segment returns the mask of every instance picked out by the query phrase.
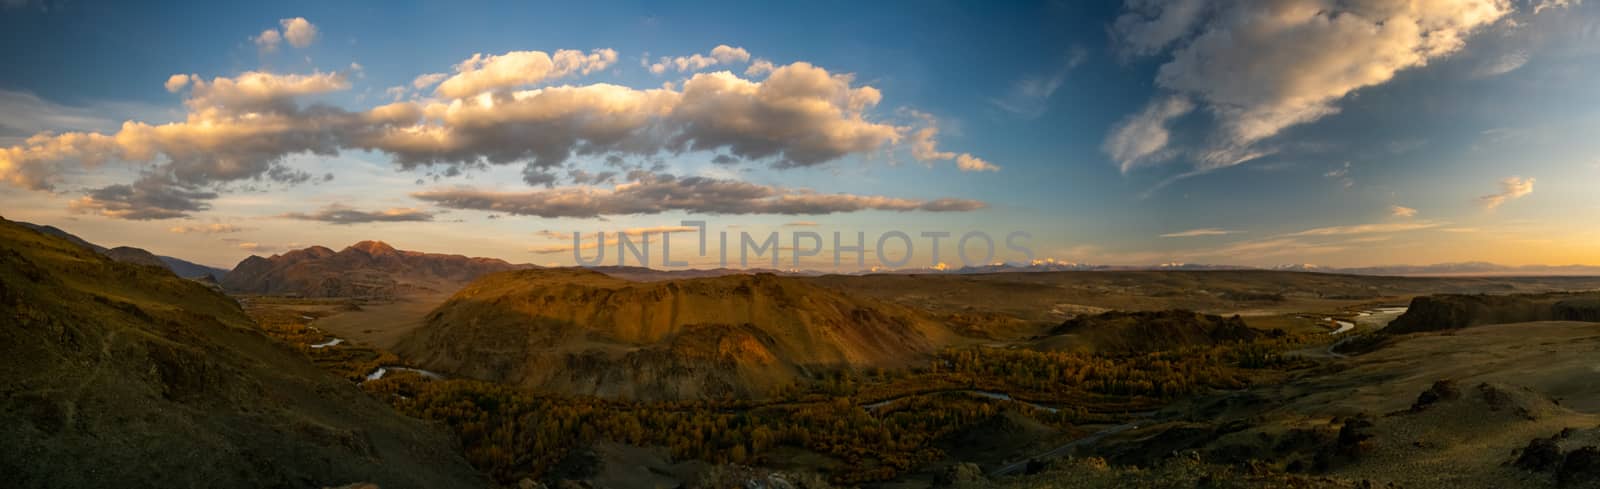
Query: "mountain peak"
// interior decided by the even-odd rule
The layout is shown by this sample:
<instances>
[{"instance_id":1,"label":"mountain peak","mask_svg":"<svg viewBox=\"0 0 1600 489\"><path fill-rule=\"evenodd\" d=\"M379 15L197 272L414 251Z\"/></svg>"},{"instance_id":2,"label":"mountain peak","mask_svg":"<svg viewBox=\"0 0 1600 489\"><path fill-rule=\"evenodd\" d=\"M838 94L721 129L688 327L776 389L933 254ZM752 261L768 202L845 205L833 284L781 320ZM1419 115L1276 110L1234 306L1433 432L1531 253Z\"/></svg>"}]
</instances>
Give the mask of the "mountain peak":
<instances>
[{"instance_id":1,"label":"mountain peak","mask_svg":"<svg viewBox=\"0 0 1600 489\"><path fill-rule=\"evenodd\" d=\"M349 248L361 251L373 256L396 253L396 249L386 243L381 241L368 240L359 242Z\"/></svg>"}]
</instances>

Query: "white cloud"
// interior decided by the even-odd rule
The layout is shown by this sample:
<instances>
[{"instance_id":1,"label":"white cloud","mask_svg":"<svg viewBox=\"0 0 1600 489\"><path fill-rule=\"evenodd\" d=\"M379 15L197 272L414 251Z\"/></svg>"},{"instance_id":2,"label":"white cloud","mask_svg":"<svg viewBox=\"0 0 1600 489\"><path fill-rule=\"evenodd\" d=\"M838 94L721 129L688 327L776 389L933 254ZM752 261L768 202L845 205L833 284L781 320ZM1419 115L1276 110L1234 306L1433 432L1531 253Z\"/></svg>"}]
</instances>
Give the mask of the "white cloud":
<instances>
[{"instance_id":1,"label":"white cloud","mask_svg":"<svg viewBox=\"0 0 1600 489\"><path fill-rule=\"evenodd\" d=\"M1325 236L1389 233L1411 231L1440 227L1441 223L1425 222L1401 222L1399 223L1383 223L1328 227L1316 228L1284 235L1288 237Z\"/></svg>"},{"instance_id":2,"label":"white cloud","mask_svg":"<svg viewBox=\"0 0 1600 489\"><path fill-rule=\"evenodd\" d=\"M296 18L283 19L279 21L283 29L283 33L282 37L289 42L289 44L297 48L305 48L310 46L315 40L318 34L317 27L303 17L294 17Z\"/></svg>"},{"instance_id":3,"label":"white cloud","mask_svg":"<svg viewBox=\"0 0 1600 489\"><path fill-rule=\"evenodd\" d=\"M963 153L956 158L958 169L964 172L981 172L988 171L995 172L1000 170L1000 167L992 164L982 159L969 154Z\"/></svg>"},{"instance_id":4,"label":"white cloud","mask_svg":"<svg viewBox=\"0 0 1600 489\"><path fill-rule=\"evenodd\" d=\"M431 73L417 76L412 82L412 86L419 90L424 89L439 83L450 76L444 73Z\"/></svg>"},{"instance_id":5,"label":"white cloud","mask_svg":"<svg viewBox=\"0 0 1600 489\"><path fill-rule=\"evenodd\" d=\"M268 29L263 31L258 35L250 38L260 51L268 53L275 51L282 40L280 33L274 29Z\"/></svg>"},{"instance_id":6,"label":"white cloud","mask_svg":"<svg viewBox=\"0 0 1600 489\"><path fill-rule=\"evenodd\" d=\"M776 67L771 61L764 59L756 59L745 71L746 76L756 77L771 73Z\"/></svg>"},{"instance_id":7,"label":"white cloud","mask_svg":"<svg viewBox=\"0 0 1600 489\"><path fill-rule=\"evenodd\" d=\"M1487 209L1495 209L1508 202L1533 193L1535 179L1530 177L1525 179L1517 176L1512 176L1501 181L1502 190L1498 193L1479 197L1480 204Z\"/></svg>"},{"instance_id":8,"label":"white cloud","mask_svg":"<svg viewBox=\"0 0 1600 489\"><path fill-rule=\"evenodd\" d=\"M694 54L690 56L670 57L661 57L658 62L649 65L648 70L654 74L662 74L670 69L680 72L689 72L698 71L716 65L726 65L751 61L751 56L744 48L719 45L712 49L709 55ZM766 67L772 68L769 62ZM752 75L756 73L746 73Z\"/></svg>"},{"instance_id":9,"label":"white cloud","mask_svg":"<svg viewBox=\"0 0 1600 489\"><path fill-rule=\"evenodd\" d=\"M575 50L559 50L552 55L541 51L514 51L499 55L475 54L455 67L456 73L440 83L436 91L441 96L460 99L474 96L492 90L525 86L578 74L585 75L605 69L617 61L617 52L611 49L597 49L586 53Z\"/></svg>"},{"instance_id":10,"label":"white cloud","mask_svg":"<svg viewBox=\"0 0 1600 489\"><path fill-rule=\"evenodd\" d=\"M175 93L186 87L190 80L190 77L185 74L175 74L170 76L163 86L169 93Z\"/></svg>"},{"instance_id":11,"label":"white cloud","mask_svg":"<svg viewBox=\"0 0 1600 489\"><path fill-rule=\"evenodd\" d=\"M1162 238L1182 238L1193 237L1214 236L1227 235L1239 233L1239 231L1235 231L1217 228L1204 228L1158 235Z\"/></svg>"},{"instance_id":12,"label":"white cloud","mask_svg":"<svg viewBox=\"0 0 1600 489\"><path fill-rule=\"evenodd\" d=\"M1142 112L1129 117L1114 127L1102 147L1118 164L1121 171L1126 173L1139 166L1161 162L1171 157L1171 153L1164 151L1170 139L1168 124L1173 120L1194 110L1194 104L1184 97L1171 97L1151 102Z\"/></svg>"},{"instance_id":13,"label":"white cloud","mask_svg":"<svg viewBox=\"0 0 1600 489\"><path fill-rule=\"evenodd\" d=\"M883 97L875 87L856 85L853 77L799 62L777 68L763 81L746 80L727 72L697 73L677 87L637 89L612 84L566 85L458 98L395 102L356 112L324 105L305 106L303 98L350 88L346 75L338 73L278 74L255 71L207 80L188 75L187 117L182 121L162 124L129 121L113 132L72 132L38 135L0 150L0 181L28 189L51 189L76 167L91 168L110 160L155 164L137 187L111 186L94 191L100 195L79 205L80 209L108 209L105 215L145 218L170 218L205 209L217 185L244 180L297 184L312 179L308 173L284 165L284 156L305 153L333 155L347 149L387 152L399 166L442 165L446 176L458 174L462 168L528 162L542 176L574 155L649 156L707 150L730 158L730 162L763 160L778 168L819 165L852 154L872 154L903 143L914 128L874 119L868 113ZM521 84L538 77L499 74L507 58L476 56L464 63L456 77L439 85L440 92L455 93ZM612 55L558 53L543 76L601 68ZM918 138L919 148L953 161L964 171L991 171L999 167L971 154L939 151L931 134ZM103 203L115 197L129 206L149 205L148 214Z\"/></svg>"},{"instance_id":14,"label":"white cloud","mask_svg":"<svg viewBox=\"0 0 1600 489\"><path fill-rule=\"evenodd\" d=\"M1414 0L1398 1L1277 0L1204 5L1195 2L1163 2L1130 0L1115 29L1125 51L1137 54L1170 53L1170 59L1158 69L1156 83L1161 89L1197 100L1215 118L1219 128L1208 148L1194 152L1197 170L1205 171L1238 164L1273 152L1253 147L1289 127L1314 121L1339 111L1337 102L1358 89L1384 84L1402 70L1415 68L1459 51L1471 35L1513 12L1509 0ZM1165 145L1150 140L1123 140L1118 144L1107 144L1107 151L1127 168L1130 155L1153 154ZM1160 127L1124 125L1113 131L1113 138L1130 127ZM1133 120L1151 120L1150 109ZM1165 142L1164 128L1157 139Z\"/></svg>"},{"instance_id":15,"label":"white cloud","mask_svg":"<svg viewBox=\"0 0 1600 489\"><path fill-rule=\"evenodd\" d=\"M1564 9L1570 7L1581 5L1582 0L1532 0L1535 2L1533 10L1534 14L1539 14L1548 9L1554 9L1559 8Z\"/></svg>"},{"instance_id":16,"label":"white cloud","mask_svg":"<svg viewBox=\"0 0 1600 489\"><path fill-rule=\"evenodd\" d=\"M1418 212L1417 209L1397 205L1393 205L1389 208L1391 216L1408 218L1416 216Z\"/></svg>"}]
</instances>

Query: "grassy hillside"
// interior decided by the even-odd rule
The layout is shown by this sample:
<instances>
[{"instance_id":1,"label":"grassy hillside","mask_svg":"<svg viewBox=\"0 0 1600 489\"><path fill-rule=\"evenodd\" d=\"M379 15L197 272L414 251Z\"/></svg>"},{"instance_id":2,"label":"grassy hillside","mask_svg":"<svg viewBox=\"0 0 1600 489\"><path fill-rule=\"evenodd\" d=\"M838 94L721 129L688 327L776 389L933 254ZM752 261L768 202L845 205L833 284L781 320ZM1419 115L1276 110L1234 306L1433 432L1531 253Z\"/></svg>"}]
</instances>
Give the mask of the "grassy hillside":
<instances>
[{"instance_id":1,"label":"grassy hillside","mask_svg":"<svg viewBox=\"0 0 1600 489\"><path fill-rule=\"evenodd\" d=\"M455 441L422 423L401 416L260 333L233 300L195 282L177 278L164 269L119 263L68 241L0 220L0 318L0 353L9 360L0 365L0 447L0 470L12 487L324 487L368 480L389 487L483 487L483 481L455 451Z\"/></svg>"}]
</instances>

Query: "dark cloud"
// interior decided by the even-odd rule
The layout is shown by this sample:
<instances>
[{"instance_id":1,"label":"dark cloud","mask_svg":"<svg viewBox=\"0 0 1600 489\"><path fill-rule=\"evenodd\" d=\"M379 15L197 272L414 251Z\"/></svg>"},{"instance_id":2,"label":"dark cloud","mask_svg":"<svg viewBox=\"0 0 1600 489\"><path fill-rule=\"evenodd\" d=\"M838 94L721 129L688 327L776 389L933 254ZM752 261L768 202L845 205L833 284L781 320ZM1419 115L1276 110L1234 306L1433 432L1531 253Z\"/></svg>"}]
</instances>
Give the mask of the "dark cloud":
<instances>
[{"instance_id":1,"label":"dark cloud","mask_svg":"<svg viewBox=\"0 0 1600 489\"><path fill-rule=\"evenodd\" d=\"M312 213L291 213L280 215L281 218L323 222L342 225L378 222L405 222L432 221L436 214L418 209L410 208L393 208L376 212L363 211L337 204L333 204Z\"/></svg>"},{"instance_id":2,"label":"dark cloud","mask_svg":"<svg viewBox=\"0 0 1600 489\"><path fill-rule=\"evenodd\" d=\"M205 201L217 198L217 193L190 188L157 176L147 176L130 184L116 184L91 190L83 197L69 203L69 208L76 212L93 213L115 218L134 220L150 220L188 217L189 213L206 210L210 207Z\"/></svg>"},{"instance_id":3,"label":"dark cloud","mask_svg":"<svg viewBox=\"0 0 1600 489\"><path fill-rule=\"evenodd\" d=\"M636 174L630 176L631 183L610 190L581 187L568 187L528 192L498 192L466 188L444 189L412 193L413 197L448 208L490 211L550 218L566 217L585 218L619 215L657 214L672 211L725 215L746 214L816 215L873 210L895 211L960 212L984 209L987 205L978 201L955 199L922 200L846 194L824 194L808 190L762 185L747 182L701 177L678 177L668 174Z\"/></svg>"}]
</instances>

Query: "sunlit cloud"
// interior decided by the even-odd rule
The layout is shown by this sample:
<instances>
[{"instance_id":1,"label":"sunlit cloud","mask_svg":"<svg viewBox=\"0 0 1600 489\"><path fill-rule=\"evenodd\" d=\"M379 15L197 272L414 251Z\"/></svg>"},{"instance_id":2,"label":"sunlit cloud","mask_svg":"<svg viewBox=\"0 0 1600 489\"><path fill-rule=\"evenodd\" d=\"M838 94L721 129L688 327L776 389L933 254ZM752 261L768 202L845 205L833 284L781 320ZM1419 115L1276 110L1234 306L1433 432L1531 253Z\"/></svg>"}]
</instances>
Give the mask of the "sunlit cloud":
<instances>
[{"instance_id":1,"label":"sunlit cloud","mask_svg":"<svg viewBox=\"0 0 1600 489\"><path fill-rule=\"evenodd\" d=\"M1525 179L1517 176L1512 176L1501 181L1502 192L1483 196L1478 199L1481 205L1486 209L1493 210L1510 201L1518 199L1533 193L1535 179L1530 177Z\"/></svg>"},{"instance_id":2,"label":"sunlit cloud","mask_svg":"<svg viewBox=\"0 0 1600 489\"><path fill-rule=\"evenodd\" d=\"M1182 238L1193 237L1216 236L1236 234L1241 231L1236 231L1217 228L1203 228L1201 229L1196 229L1159 235L1162 238Z\"/></svg>"},{"instance_id":3,"label":"sunlit cloud","mask_svg":"<svg viewBox=\"0 0 1600 489\"><path fill-rule=\"evenodd\" d=\"M1391 216L1396 217L1408 218L1416 216L1418 212L1417 209L1407 207L1398 205L1393 205L1389 208Z\"/></svg>"},{"instance_id":4,"label":"sunlit cloud","mask_svg":"<svg viewBox=\"0 0 1600 489\"><path fill-rule=\"evenodd\" d=\"M231 224L223 223L175 226L168 228L168 232L179 234L224 234L241 232L246 230L246 228Z\"/></svg>"}]
</instances>

